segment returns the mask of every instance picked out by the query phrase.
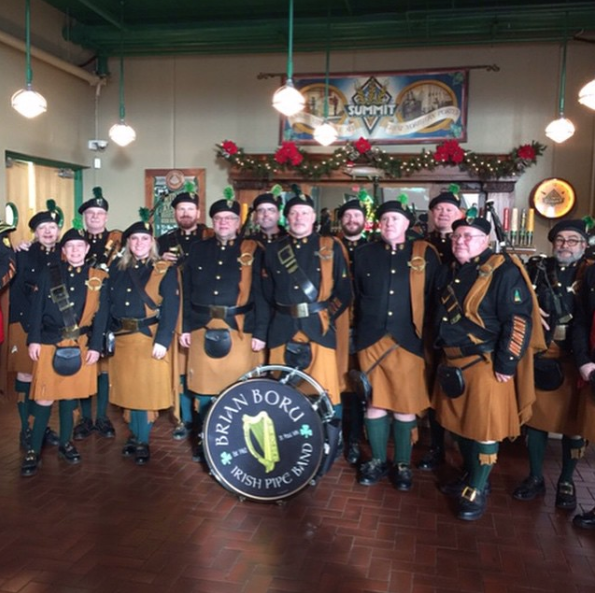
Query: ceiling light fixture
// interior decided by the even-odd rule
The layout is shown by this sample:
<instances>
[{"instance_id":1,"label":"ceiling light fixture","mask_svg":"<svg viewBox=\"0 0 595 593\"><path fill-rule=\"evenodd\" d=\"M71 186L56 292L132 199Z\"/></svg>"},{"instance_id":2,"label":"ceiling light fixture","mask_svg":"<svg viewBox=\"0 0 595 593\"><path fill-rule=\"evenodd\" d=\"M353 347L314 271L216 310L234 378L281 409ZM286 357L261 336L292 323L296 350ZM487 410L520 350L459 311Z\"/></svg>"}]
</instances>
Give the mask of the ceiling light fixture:
<instances>
[{"instance_id":1,"label":"ceiling light fixture","mask_svg":"<svg viewBox=\"0 0 595 593\"><path fill-rule=\"evenodd\" d=\"M282 86L274 93L272 103L273 107L282 114L289 117L303 110L305 105L305 98L295 87L292 79L293 73L293 60L292 56L293 48L293 0L289 0L289 21L288 44L287 78L284 85Z\"/></svg>"},{"instance_id":2,"label":"ceiling light fixture","mask_svg":"<svg viewBox=\"0 0 595 593\"><path fill-rule=\"evenodd\" d=\"M25 30L26 34L26 87L16 92L12 95L11 102L13 108L22 115L30 119L35 117L47 111L47 100L40 94L32 89L32 76L31 59L30 36L30 0L26 0Z\"/></svg>"},{"instance_id":3,"label":"ceiling light fixture","mask_svg":"<svg viewBox=\"0 0 595 593\"><path fill-rule=\"evenodd\" d=\"M327 22L327 38L326 57L325 80L325 88L323 114L323 122L313 130L313 136L316 141L323 146L328 146L335 142L338 136L337 128L328 121L329 86L330 52L330 40L331 36L330 15L330 1L329 4Z\"/></svg>"},{"instance_id":4,"label":"ceiling light fixture","mask_svg":"<svg viewBox=\"0 0 595 593\"><path fill-rule=\"evenodd\" d=\"M124 86L124 64L123 55L120 58L120 86L119 109L120 121L112 126L109 131L109 137L117 144L122 147L124 147L128 145L136 139L136 133L134 129L125 122Z\"/></svg>"},{"instance_id":5,"label":"ceiling light fixture","mask_svg":"<svg viewBox=\"0 0 595 593\"><path fill-rule=\"evenodd\" d=\"M595 110L595 79L583 86L579 92L579 103L591 109Z\"/></svg>"},{"instance_id":6,"label":"ceiling light fixture","mask_svg":"<svg viewBox=\"0 0 595 593\"><path fill-rule=\"evenodd\" d=\"M566 72L566 64L567 42L565 38L563 48L560 83L559 106L559 118L551 122L546 128L545 133L547 137L557 143L562 143L571 137L575 132L575 127L573 123L564 116L564 102L565 94Z\"/></svg>"}]
</instances>

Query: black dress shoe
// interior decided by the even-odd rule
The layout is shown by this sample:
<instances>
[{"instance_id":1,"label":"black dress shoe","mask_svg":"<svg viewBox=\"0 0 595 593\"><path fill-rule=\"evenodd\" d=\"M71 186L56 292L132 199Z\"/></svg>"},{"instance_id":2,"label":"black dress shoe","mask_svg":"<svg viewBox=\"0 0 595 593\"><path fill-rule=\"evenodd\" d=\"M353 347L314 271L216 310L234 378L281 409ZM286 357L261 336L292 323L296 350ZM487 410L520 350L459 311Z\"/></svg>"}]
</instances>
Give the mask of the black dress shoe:
<instances>
[{"instance_id":1,"label":"black dress shoe","mask_svg":"<svg viewBox=\"0 0 595 593\"><path fill-rule=\"evenodd\" d=\"M19 440L20 448L24 449L25 451L29 451L31 446L31 440L32 432L30 428L28 428L25 430L20 432L19 436Z\"/></svg>"},{"instance_id":2,"label":"black dress shoe","mask_svg":"<svg viewBox=\"0 0 595 593\"><path fill-rule=\"evenodd\" d=\"M573 525L585 529L595 529L595 508L587 512L579 515L576 515L573 519Z\"/></svg>"},{"instance_id":3,"label":"black dress shoe","mask_svg":"<svg viewBox=\"0 0 595 593\"><path fill-rule=\"evenodd\" d=\"M545 483L543 477L538 477L530 475L526 478L523 481L514 491L512 495L516 500L525 501L529 501L534 499L539 496L543 496L545 493Z\"/></svg>"},{"instance_id":4,"label":"black dress shoe","mask_svg":"<svg viewBox=\"0 0 595 593\"><path fill-rule=\"evenodd\" d=\"M28 450L23 460L21 467L21 476L26 477L32 476L36 474L38 469L41 465L41 461L40 456L36 454L34 450Z\"/></svg>"},{"instance_id":5,"label":"black dress shoe","mask_svg":"<svg viewBox=\"0 0 595 593\"><path fill-rule=\"evenodd\" d=\"M424 471L432 471L436 469L439 465L443 464L445 460L445 455L443 447L432 447L422 458L417 464L417 468Z\"/></svg>"},{"instance_id":6,"label":"black dress shoe","mask_svg":"<svg viewBox=\"0 0 595 593\"><path fill-rule=\"evenodd\" d=\"M88 418L82 418L79 422L74 428L73 433L73 440L82 440L88 438L92 433L94 428L92 420Z\"/></svg>"},{"instance_id":7,"label":"black dress shoe","mask_svg":"<svg viewBox=\"0 0 595 593\"><path fill-rule=\"evenodd\" d=\"M138 465L145 465L149 462L150 458L150 452L149 445L144 443L138 443L136 447L135 456L135 463Z\"/></svg>"},{"instance_id":8,"label":"black dress shoe","mask_svg":"<svg viewBox=\"0 0 595 593\"><path fill-rule=\"evenodd\" d=\"M407 491L411 490L412 486L412 473L410 465L400 463L395 466L394 471L391 477L391 480L396 489L402 491Z\"/></svg>"},{"instance_id":9,"label":"black dress shoe","mask_svg":"<svg viewBox=\"0 0 595 593\"><path fill-rule=\"evenodd\" d=\"M555 505L559 509L571 511L575 510L577 505L577 501L574 483L564 481L559 483L558 481Z\"/></svg>"},{"instance_id":10,"label":"black dress shoe","mask_svg":"<svg viewBox=\"0 0 595 593\"><path fill-rule=\"evenodd\" d=\"M58 455L67 462L71 464L77 464L81 462L81 457L77 450L74 446L72 442L68 441L65 445L60 445L58 449Z\"/></svg>"},{"instance_id":11,"label":"black dress shoe","mask_svg":"<svg viewBox=\"0 0 595 593\"><path fill-rule=\"evenodd\" d=\"M361 465L360 470L359 484L367 486L376 484L382 479L387 476L389 472L389 468L388 464L377 459L373 459Z\"/></svg>"},{"instance_id":12,"label":"black dress shoe","mask_svg":"<svg viewBox=\"0 0 595 593\"><path fill-rule=\"evenodd\" d=\"M453 498L459 498L463 492L469 485L469 477L466 472L459 477L443 484L439 485L439 490L446 495ZM491 493L491 483L488 479L483 492L486 497Z\"/></svg>"},{"instance_id":13,"label":"black dress shoe","mask_svg":"<svg viewBox=\"0 0 595 593\"><path fill-rule=\"evenodd\" d=\"M102 437L107 438L115 438L115 429L108 417L104 417L102 418L97 418L96 422L94 427Z\"/></svg>"},{"instance_id":14,"label":"black dress shoe","mask_svg":"<svg viewBox=\"0 0 595 593\"><path fill-rule=\"evenodd\" d=\"M60 441L59 442L59 437L57 433L52 429L48 426L45 430L43 440L43 446L49 445L50 446L58 446Z\"/></svg>"},{"instance_id":15,"label":"black dress shoe","mask_svg":"<svg viewBox=\"0 0 595 593\"><path fill-rule=\"evenodd\" d=\"M192 427L192 423L185 423L181 422L177 424L172 433L172 438L175 440L184 440L190 435Z\"/></svg>"},{"instance_id":16,"label":"black dress shoe","mask_svg":"<svg viewBox=\"0 0 595 593\"><path fill-rule=\"evenodd\" d=\"M462 520L473 521L480 519L486 511L486 494L475 488L466 487L459 499L457 517Z\"/></svg>"},{"instance_id":17,"label":"black dress shoe","mask_svg":"<svg viewBox=\"0 0 595 593\"><path fill-rule=\"evenodd\" d=\"M138 443L136 437L130 436L127 440L121 452L124 457L129 457L135 454L137 447Z\"/></svg>"},{"instance_id":18,"label":"black dress shoe","mask_svg":"<svg viewBox=\"0 0 595 593\"><path fill-rule=\"evenodd\" d=\"M345 456L348 463L352 465L356 465L359 461L360 457L360 451L359 442L356 440L349 440L348 445Z\"/></svg>"}]
</instances>

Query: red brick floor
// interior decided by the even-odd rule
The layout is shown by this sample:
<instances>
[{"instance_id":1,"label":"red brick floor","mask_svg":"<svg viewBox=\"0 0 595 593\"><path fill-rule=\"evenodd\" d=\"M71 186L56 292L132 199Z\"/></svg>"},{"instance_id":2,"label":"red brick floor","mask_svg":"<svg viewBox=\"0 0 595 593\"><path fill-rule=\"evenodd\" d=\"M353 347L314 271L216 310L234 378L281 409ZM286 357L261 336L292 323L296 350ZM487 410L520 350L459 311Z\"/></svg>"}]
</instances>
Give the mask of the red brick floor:
<instances>
[{"instance_id":1,"label":"red brick floor","mask_svg":"<svg viewBox=\"0 0 595 593\"><path fill-rule=\"evenodd\" d=\"M572 515L554 509L554 487L560 467L560 442L550 441L546 469L548 488L545 499L523 504L512 499L510 493L527 472L523 442L505 443L492 478L493 487L486 516L471 524L455 519L452 505L436 488L437 475L415 471L413 491L398 493L387 480L371 488L357 485L352 468L342 458L320 482L282 504L243 502L221 487L202 466L191 461L189 443L172 441L170 421L165 416L156 423L151 440L152 459L148 467L139 467L119 454L127 432L114 409L110 412L118 430L116 440L103 440L95 435L78 446L84 461L74 468L57 459L56 449L44 449L42 469L34 478L21 478L15 405L5 402L0 405L0 593L165 593L287 593L294 592L317 593L461 593L595 592L595 533L573 528ZM595 504L595 452L589 449L576 474L579 502L586 510ZM452 450L440 477L447 478L459 458ZM423 442L414 452L416 460L425 450Z\"/></svg>"}]
</instances>

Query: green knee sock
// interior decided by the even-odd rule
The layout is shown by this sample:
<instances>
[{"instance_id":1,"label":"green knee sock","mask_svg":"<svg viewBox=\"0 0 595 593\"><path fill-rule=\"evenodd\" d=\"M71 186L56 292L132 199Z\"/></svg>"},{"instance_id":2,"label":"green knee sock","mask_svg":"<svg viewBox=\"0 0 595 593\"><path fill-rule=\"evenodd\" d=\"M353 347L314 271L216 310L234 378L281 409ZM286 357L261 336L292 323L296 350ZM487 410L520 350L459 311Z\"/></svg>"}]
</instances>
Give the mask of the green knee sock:
<instances>
[{"instance_id":1,"label":"green knee sock","mask_svg":"<svg viewBox=\"0 0 595 593\"><path fill-rule=\"evenodd\" d=\"M60 445L64 445L71 440L74 425L73 414L78 404L78 400L61 400L59 403L59 414L60 426L59 437Z\"/></svg>"},{"instance_id":2,"label":"green knee sock","mask_svg":"<svg viewBox=\"0 0 595 593\"><path fill-rule=\"evenodd\" d=\"M411 453L412 449L411 434L413 430L417 425L417 421L401 421L393 418L393 433L395 445L394 462L395 464L405 464L409 465L411 462Z\"/></svg>"},{"instance_id":3,"label":"green knee sock","mask_svg":"<svg viewBox=\"0 0 595 593\"><path fill-rule=\"evenodd\" d=\"M92 413L92 397L87 398L79 400L83 419L86 419L92 421L93 416Z\"/></svg>"},{"instance_id":4,"label":"green knee sock","mask_svg":"<svg viewBox=\"0 0 595 593\"><path fill-rule=\"evenodd\" d=\"M543 478L543 463L547 444L548 432L528 427L527 428L527 444L529 456L530 468L530 474L537 478Z\"/></svg>"},{"instance_id":5,"label":"green knee sock","mask_svg":"<svg viewBox=\"0 0 595 593\"><path fill-rule=\"evenodd\" d=\"M499 443L494 443L486 444L474 442L475 447L474 466L470 476L469 485L473 488L483 491L486 485L489 476L496 461L497 455L499 448Z\"/></svg>"},{"instance_id":6,"label":"green knee sock","mask_svg":"<svg viewBox=\"0 0 595 593\"><path fill-rule=\"evenodd\" d=\"M180 375L181 392L179 398L180 396L180 419L183 423L188 425L193 423L193 398L191 394L187 391L186 376L184 375Z\"/></svg>"},{"instance_id":7,"label":"green knee sock","mask_svg":"<svg viewBox=\"0 0 595 593\"><path fill-rule=\"evenodd\" d=\"M139 440L139 412L135 410L130 410L130 415L129 428L132 434L137 441Z\"/></svg>"},{"instance_id":8,"label":"green knee sock","mask_svg":"<svg viewBox=\"0 0 595 593\"><path fill-rule=\"evenodd\" d=\"M31 447L38 455L40 454L46 429L48 425L52 406L42 406L35 403L33 409L34 421L31 440Z\"/></svg>"},{"instance_id":9,"label":"green knee sock","mask_svg":"<svg viewBox=\"0 0 595 593\"><path fill-rule=\"evenodd\" d=\"M19 394L23 394L23 397L19 399L17 406L21 423L21 430L24 431L29 428L29 417L31 413L31 403L29 398L31 383L15 379L15 391Z\"/></svg>"},{"instance_id":10,"label":"green knee sock","mask_svg":"<svg viewBox=\"0 0 595 593\"><path fill-rule=\"evenodd\" d=\"M372 457L379 460L384 463L387 459L387 449L389 434L389 420L388 416L384 416L376 419L372 419L364 418L365 425L372 452Z\"/></svg>"},{"instance_id":11,"label":"green knee sock","mask_svg":"<svg viewBox=\"0 0 595 593\"><path fill-rule=\"evenodd\" d=\"M455 440L457 441L462 458L463 462L463 470L467 475L471 475L474 465L474 441L466 438L456 434Z\"/></svg>"},{"instance_id":12,"label":"green knee sock","mask_svg":"<svg viewBox=\"0 0 595 593\"><path fill-rule=\"evenodd\" d=\"M212 396L198 395L199 405L199 414L201 429L206 417L208 411L211 406L212 402Z\"/></svg>"},{"instance_id":13,"label":"green knee sock","mask_svg":"<svg viewBox=\"0 0 595 593\"><path fill-rule=\"evenodd\" d=\"M428 411L428 417L430 429L431 443L431 448L435 448L444 449L445 430L438 422L436 418L436 414L434 409L430 408Z\"/></svg>"},{"instance_id":14,"label":"green knee sock","mask_svg":"<svg viewBox=\"0 0 595 593\"><path fill-rule=\"evenodd\" d=\"M333 405L334 414L334 418L339 419L337 420L341 421L343 417L343 407L342 403L338 403L340 404Z\"/></svg>"},{"instance_id":15,"label":"green knee sock","mask_svg":"<svg viewBox=\"0 0 595 593\"><path fill-rule=\"evenodd\" d=\"M147 444L149 443L150 433L152 425L148 420L148 416L147 411L143 410L136 410L135 412L137 419L138 433L137 437L139 442Z\"/></svg>"},{"instance_id":16,"label":"green knee sock","mask_svg":"<svg viewBox=\"0 0 595 593\"><path fill-rule=\"evenodd\" d=\"M97 397L97 418L107 418L107 410L109 395L109 378L107 373L101 373L98 377L97 384L98 388Z\"/></svg>"},{"instance_id":17,"label":"green knee sock","mask_svg":"<svg viewBox=\"0 0 595 593\"><path fill-rule=\"evenodd\" d=\"M574 471L579 460L583 455L585 443L584 439L579 437L575 439L565 436L562 437L562 470L559 478L559 482L572 482Z\"/></svg>"}]
</instances>

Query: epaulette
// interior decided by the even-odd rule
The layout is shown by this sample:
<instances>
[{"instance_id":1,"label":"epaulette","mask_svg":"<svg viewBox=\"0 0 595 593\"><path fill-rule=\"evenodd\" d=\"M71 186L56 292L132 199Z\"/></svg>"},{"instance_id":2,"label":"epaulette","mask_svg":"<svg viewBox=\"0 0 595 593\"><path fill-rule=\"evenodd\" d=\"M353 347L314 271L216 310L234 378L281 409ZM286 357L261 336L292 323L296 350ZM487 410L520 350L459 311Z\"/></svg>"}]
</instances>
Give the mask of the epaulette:
<instances>
[{"instance_id":1,"label":"epaulette","mask_svg":"<svg viewBox=\"0 0 595 593\"><path fill-rule=\"evenodd\" d=\"M157 273L161 274L165 274L169 268L172 264L172 262L169 262L165 260L158 260L154 265L154 269Z\"/></svg>"}]
</instances>

